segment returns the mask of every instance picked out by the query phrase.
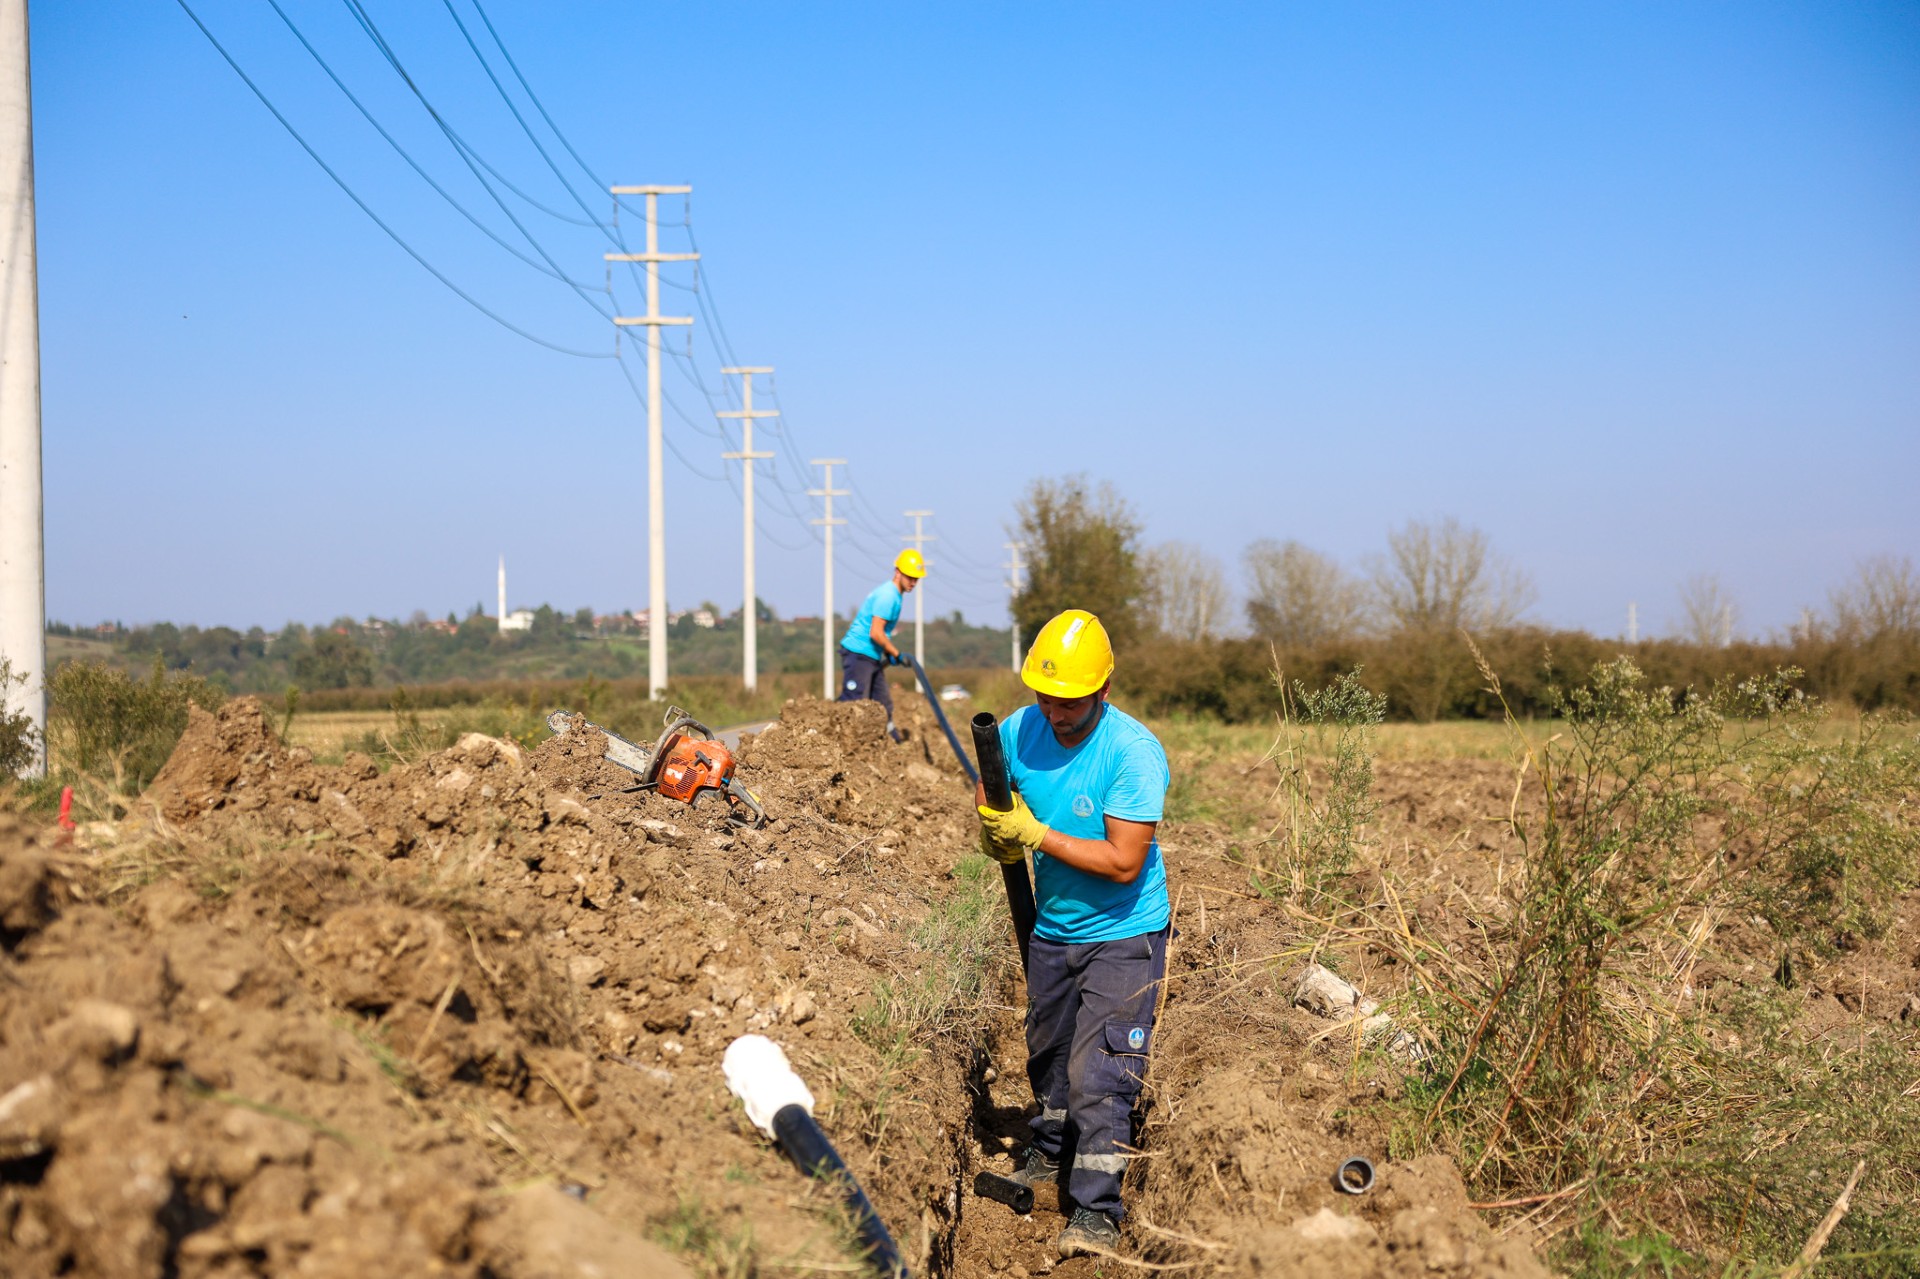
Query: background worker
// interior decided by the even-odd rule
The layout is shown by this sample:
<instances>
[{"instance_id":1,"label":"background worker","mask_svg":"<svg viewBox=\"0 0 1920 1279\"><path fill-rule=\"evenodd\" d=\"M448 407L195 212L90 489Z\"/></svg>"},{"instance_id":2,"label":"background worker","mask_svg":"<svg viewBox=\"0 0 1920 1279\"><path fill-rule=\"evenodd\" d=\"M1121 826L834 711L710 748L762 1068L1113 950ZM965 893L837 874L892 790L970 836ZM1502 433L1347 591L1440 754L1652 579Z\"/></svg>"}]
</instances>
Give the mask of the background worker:
<instances>
[{"instance_id":1,"label":"background worker","mask_svg":"<svg viewBox=\"0 0 1920 1279\"><path fill-rule=\"evenodd\" d=\"M1039 1108L1020 1182L1059 1181L1064 1160L1072 1160L1061 1207L1070 1197L1074 1211L1056 1243L1062 1256L1117 1247L1122 1213L1121 1188L1132 1113L1143 1084L1160 985L1164 977L1169 909L1165 870L1155 837L1170 779L1166 752L1148 728L1107 702L1114 662L1110 639L1097 617L1070 609L1051 620L1037 635L1020 672L1036 700L1003 720L1000 730L1015 794L1011 812L991 812L979 796L984 846L993 858L1011 865L1033 851L1037 918L1029 949L1028 1074Z\"/></svg>"},{"instance_id":2,"label":"background worker","mask_svg":"<svg viewBox=\"0 0 1920 1279\"><path fill-rule=\"evenodd\" d=\"M844 676L839 701L877 700L887 709L887 731L896 741L900 738L893 721L894 709L885 670L888 665L906 665L907 659L891 638L902 611L904 596L914 590L927 571L921 551L909 548L897 555L890 580L879 584L867 595L839 645Z\"/></svg>"}]
</instances>

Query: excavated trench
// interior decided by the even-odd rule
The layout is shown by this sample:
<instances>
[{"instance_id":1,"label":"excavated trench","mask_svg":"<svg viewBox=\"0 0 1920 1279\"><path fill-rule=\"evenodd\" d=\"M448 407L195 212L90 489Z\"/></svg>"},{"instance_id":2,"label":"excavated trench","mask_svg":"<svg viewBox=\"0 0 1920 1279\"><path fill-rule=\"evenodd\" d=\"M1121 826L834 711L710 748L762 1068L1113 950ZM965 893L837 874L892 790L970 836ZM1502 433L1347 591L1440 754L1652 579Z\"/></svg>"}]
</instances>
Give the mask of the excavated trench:
<instances>
[{"instance_id":1,"label":"excavated trench","mask_svg":"<svg viewBox=\"0 0 1920 1279\"><path fill-rule=\"evenodd\" d=\"M816 1098L815 1112L918 1274L972 1279L1094 1272L1049 1255L1061 1221L1044 1201L1026 1218L970 1192L977 1171L1006 1171L1025 1125L1018 967L997 884L975 854L968 788L923 704L904 698L905 744L886 742L879 707L799 700L740 749L741 770L775 818L765 831L733 830L719 802L686 807L626 786L587 730L526 749L481 736L385 772L360 755L329 766L278 742L252 698L194 718L173 759L129 819L67 836L7 820L0 832L0 1270L10 1275L195 1276L404 1273L513 1277L576 1272L725 1275L831 1269L847 1257L832 1189L801 1179L726 1093L719 1060L736 1036L757 1031L780 1042ZM1286 924L1201 830L1164 832L1177 905L1173 976L1153 1072L1128 1247L1155 1261L1225 1274L1544 1274L1529 1255L1481 1225L1444 1160L1393 1166L1367 1111L1379 1088L1344 1072L1341 1047L1283 995L1278 967L1236 961L1285 951ZM1382 1185L1364 1200L1337 1201L1325 1174L1350 1153L1377 1160Z\"/></svg>"}]
</instances>

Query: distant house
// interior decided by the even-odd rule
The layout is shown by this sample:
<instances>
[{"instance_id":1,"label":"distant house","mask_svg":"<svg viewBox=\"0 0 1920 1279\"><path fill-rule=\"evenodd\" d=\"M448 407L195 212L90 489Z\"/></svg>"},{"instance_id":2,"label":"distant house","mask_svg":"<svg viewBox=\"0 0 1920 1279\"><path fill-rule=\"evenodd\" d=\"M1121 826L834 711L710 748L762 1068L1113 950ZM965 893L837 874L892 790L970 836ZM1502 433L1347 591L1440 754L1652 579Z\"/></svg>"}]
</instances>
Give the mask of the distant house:
<instances>
[{"instance_id":1,"label":"distant house","mask_svg":"<svg viewBox=\"0 0 1920 1279\"><path fill-rule=\"evenodd\" d=\"M718 620L713 612L704 608L692 611L691 618L696 626L707 629L715 628Z\"/></svg>"},{"instance_id":2,"label":"distant house","mask_svg":"<svg viewBox=\"0 0 1920 1279\"><path fill-rule=\"evenodd\" d=\"M500 623L501 632L512 631L530 631L535 617L534 611L523 609L510 611Z\"/></svg>"}]
</instances>

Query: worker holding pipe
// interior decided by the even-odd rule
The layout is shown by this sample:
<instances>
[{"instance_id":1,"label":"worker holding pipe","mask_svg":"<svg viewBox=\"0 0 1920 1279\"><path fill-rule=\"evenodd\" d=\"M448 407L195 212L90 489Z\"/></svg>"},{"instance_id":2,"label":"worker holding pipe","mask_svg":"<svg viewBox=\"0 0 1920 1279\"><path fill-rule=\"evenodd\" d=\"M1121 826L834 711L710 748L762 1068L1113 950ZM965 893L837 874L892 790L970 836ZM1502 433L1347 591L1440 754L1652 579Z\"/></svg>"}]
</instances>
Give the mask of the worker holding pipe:
<instances>
[{"instance_id":1,"label":"worker holding pipe","mask_svg":"<svg viewBox=\"0 0 1920 1279\"><path fill-rule=\"evenodd\" d=\"M908 547L895 558L891 578L869 592L839 645L844 677L839 701L877 700L887 709L887 732L896 742L901 738L893 723L894 709L885 670L889 665L904 665L908 660L891 638L902 611L904 597L915 589L928 570L921 551Z\"/></svg>"},{"instance_id":2,"label":"worker holding pipe","mask_svg":"<svg viewBox=\"0 0 1920 1279\"><path fill-rule=\"evenodd\" d=\"M1149 729L1108 702L1114 659L1109 637L1096 616L1074 608L1054 617L1037 635L1020 673L1036 699L1002 721L1000 733L1015 794L1011 810L997 813L978 800L987 854L1011 866L1033 852L1037 915L1028 957L1027 1073L1040 1108L1025 1161L1013 1178L1026 1184L1060 1180L1073 1211L1057 1242L1062 1257L1116 1248L1120 1238L1122 1176L1132 1136L1130 1120L1142 1088L1166 957L1170 911L1164 866L1155 837L1170 779L1166 752Z\"/></svg>"}]
</instances>

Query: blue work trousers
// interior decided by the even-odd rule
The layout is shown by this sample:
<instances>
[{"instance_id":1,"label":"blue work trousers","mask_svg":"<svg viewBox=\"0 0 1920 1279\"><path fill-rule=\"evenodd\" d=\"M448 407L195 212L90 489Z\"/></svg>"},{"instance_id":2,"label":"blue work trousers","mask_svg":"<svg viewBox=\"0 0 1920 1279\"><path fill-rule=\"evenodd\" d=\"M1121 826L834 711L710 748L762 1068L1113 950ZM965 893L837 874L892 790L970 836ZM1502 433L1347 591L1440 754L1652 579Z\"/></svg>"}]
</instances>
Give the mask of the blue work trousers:
<instances>
[{"instance_id":1,"label":"blue work trousers","mask_svg":"<svg viewBox=\"0 0 1920 1279\"><path fill-rule=\"evenodd\" d=\"M844 648L839 649L843 670L843 678L839 701L876 700L885 707L888 718L887 728L890 733L894 730L894 708L884 660L871 658Z\"/></svg>"},{"instance_id":2,"label":"blue work trousers","mask_svg":"<svg viewBox=\"0 0 1920 1279\"><path fill-rule=\"evenodd\" d=\"M1041 1112L1032 1122L1034 1146L1049 1158L1071 1164L1070 1176L1063 1165L1063 1186L1076 1204L1122 1218L1121 1180L1132 1139L1131 1116L1143 1087L1160 985L1165 975L1167 932L1163 930L1119 940L1073 944L1031 938L1028 973L1029 1007L1026 1023L1028 1076Z\"/></svg>"}]
</instances>

